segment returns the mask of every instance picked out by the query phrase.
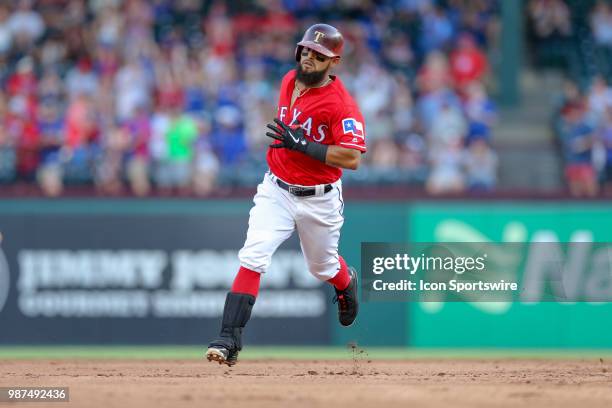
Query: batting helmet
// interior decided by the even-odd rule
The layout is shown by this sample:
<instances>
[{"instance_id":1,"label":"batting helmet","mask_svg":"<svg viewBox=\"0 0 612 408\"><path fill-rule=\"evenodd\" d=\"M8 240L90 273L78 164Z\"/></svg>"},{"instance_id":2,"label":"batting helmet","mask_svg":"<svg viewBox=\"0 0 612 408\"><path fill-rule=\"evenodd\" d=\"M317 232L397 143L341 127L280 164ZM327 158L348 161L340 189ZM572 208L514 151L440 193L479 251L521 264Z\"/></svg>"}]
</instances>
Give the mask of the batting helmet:
<instances>
[{"instance_id":1,"label":"batting helmet","mask_svg":"<svg viewBox=\"0 0 612 408\"><path fill-rule=\"evenodd\" d=\"M297 45L295 53L296 61L300 61L300 55L304 46L315 51L328 57L339 57L341 54L344 42L342 34L333 26L326 24L315 24L307 29L301 41L297 43Z\"/></svg>"}]
</instances>

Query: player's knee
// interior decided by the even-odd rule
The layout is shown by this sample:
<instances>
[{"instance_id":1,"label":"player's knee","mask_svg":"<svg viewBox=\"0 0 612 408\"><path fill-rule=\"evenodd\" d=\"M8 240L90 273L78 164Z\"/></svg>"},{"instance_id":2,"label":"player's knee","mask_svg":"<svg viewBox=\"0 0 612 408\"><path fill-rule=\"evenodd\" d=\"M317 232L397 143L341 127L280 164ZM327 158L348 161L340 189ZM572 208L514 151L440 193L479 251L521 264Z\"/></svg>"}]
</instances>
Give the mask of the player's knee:
<instances>
[{"instance_id":1,"label":"player's knee","mask_svg":"<svg viewBox=\"0 0 612 408\"><path fill-rule=\"evenodd\" d=\"M256 251L250 250L244 248L239 251L238 257L240 262L240 265L245 267L256 272L265 273L271 263L271 256L265 253Z\"/></svg>"},{"instance_id":2,"label":"player's knee","mask_svg":"<svg viewBox=\"0 0 612 408\"><path fill-rule=\"evenodd\" d=\"M276 249L275 245L271 244L270 234L264 231L257 231L261 233L249 232L245 244L238 254L241 265L258 272L265 272L271 264L272 255Z\"/></svg>"},{"instance_id":3,"label":"player's knee","mask_svg":"<svg viewBox=\"0 0 612 408\"><path fill-rule=\"evenodd\" d=\"M335 276L339 268L339 262L337 258L333 257L323 262L316 262L308 261L309 272L318 279L323 281L327 281Z\"/></svg>"}]
</instances>

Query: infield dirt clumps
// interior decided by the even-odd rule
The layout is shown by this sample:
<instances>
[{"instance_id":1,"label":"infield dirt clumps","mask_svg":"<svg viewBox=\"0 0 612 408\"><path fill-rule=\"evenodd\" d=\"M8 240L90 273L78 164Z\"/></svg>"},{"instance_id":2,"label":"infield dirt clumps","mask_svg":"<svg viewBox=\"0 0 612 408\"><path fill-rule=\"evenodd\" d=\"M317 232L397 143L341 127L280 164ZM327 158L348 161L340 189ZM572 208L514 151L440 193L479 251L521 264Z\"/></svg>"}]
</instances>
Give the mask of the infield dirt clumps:
<instances>
[{"instance_id":1,"label":"infield dirt clumps","mask_svg":"<svg viewBox=\"0 0 612 408\"><path fill-rule=\"evenodd\" d=\"M35 404L36 406L69 407L221 407L327 407L340 405L351 407L477 407L608 407L612 406L612 363L595 360L412 360L394 361L370 360L356 347L354 360L323 361L301 360L243 360L232 368L195 360L4 360L0 365L0 386L70 387L70 403Z\"/></svg>"}]
</instances>

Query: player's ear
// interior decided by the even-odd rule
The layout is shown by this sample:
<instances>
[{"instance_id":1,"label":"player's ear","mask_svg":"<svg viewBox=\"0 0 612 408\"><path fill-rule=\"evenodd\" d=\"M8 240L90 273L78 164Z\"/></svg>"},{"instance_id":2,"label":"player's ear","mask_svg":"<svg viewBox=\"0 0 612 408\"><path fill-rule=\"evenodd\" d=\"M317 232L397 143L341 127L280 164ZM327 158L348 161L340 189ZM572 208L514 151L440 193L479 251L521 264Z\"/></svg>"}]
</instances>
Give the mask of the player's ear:
<instances>
[{"instance_id":1,"label":"player's ear","mask_svg":"<svg viewBox=\"0 0 612 408\"><path fill-rule=\"evenodd\" d=\"M332 68L339 64L340 62L340 57L335 57L331 59L330 68Z\"/></svg>"}]
</instances>

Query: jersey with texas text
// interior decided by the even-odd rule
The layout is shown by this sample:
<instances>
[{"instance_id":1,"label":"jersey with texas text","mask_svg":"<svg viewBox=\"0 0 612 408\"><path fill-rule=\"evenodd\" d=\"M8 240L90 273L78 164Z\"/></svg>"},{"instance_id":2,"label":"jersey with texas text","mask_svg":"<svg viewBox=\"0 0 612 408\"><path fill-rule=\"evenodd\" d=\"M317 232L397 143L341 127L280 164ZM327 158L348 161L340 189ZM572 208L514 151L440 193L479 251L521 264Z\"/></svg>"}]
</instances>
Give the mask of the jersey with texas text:
<instances>
[{"instance_id":1,"label":"jersey with texas text","mask_svg":"<svg viewBox=\"0 0 612 408\"><path fill-rule=\"evenodd\" d=\"M338 77L332 76L332 80L328 85L318 88L310 88L295 100L294 105L290 107L292 94L295 86L296 71L292 70L284 76L281 85L277 117L284 123L290 126L301 125L308 140L327 145L336 145L347 148L355 149L363 153L366 152L365 135L365 125L362 115L355 102ZM341 177L342 169L328 165L302 153L283 148L279 149L268 148L267 161L273 174L288 183L305 186L333 183Z\"/></svg>"}]
</instances>

